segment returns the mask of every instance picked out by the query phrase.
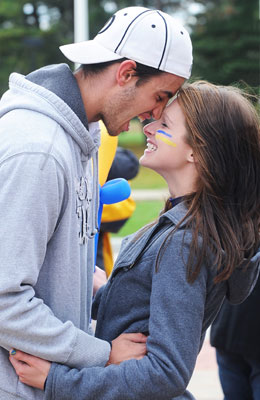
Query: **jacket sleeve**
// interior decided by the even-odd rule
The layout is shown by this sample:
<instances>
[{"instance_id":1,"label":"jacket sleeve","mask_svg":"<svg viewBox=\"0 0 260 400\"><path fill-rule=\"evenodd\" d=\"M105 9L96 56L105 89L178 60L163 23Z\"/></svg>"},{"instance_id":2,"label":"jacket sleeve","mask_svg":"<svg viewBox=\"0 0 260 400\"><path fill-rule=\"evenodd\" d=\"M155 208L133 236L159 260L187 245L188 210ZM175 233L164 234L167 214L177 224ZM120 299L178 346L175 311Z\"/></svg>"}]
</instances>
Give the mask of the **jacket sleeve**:
<instances>
[{"instance_id":1,"label":"jacket sleeve","mask_svg":"<svg viewBox=\"0 0 260 400\"><path fill-rule=\"evenodd\" d=\"M161 259L158 273L154 273L151 291L149 330L150 334L147 341L147 356L140 360L131 360L123 362L119 366L111 365L105 368L93 368L77 370L54 364L51 369L46 386L45 399L52 400L67 400L71 399L84 400L96 399L117 400L159 400L157 398L170 399L183 393L191 377L200 347L202 324L205 305L207 273L204 267L194 284L189 284L186 279L186 268L185 263L186 255L189 249L189 238L187 233L181 252L182 237L176 240L177 232L170 242Z\"/></svg>"},{"instance_id":2,"label":"jacket sleeve","mask_svg":"<svg viewBox=\"0 0 260 400\"><path fill-rule=\"evenodd\" d=\"M34 288L38 279L45 256L48 243L56 228L60 215L65 196L66 186L66 181L63 171L51 155L39 154L31 153L13 156L0 165L1 188L0 195L0 258L1 262L0 275L0 346L8 350L13 347L49 360L64 363L79 368L88 365L104 365L109 357L110 347L109 343L97 339L76 328L70 321L64 323L57 318L46 304L36 296ZM93 347L97 350L94 363L90 361Z\"/></svg>"}]
</instances>

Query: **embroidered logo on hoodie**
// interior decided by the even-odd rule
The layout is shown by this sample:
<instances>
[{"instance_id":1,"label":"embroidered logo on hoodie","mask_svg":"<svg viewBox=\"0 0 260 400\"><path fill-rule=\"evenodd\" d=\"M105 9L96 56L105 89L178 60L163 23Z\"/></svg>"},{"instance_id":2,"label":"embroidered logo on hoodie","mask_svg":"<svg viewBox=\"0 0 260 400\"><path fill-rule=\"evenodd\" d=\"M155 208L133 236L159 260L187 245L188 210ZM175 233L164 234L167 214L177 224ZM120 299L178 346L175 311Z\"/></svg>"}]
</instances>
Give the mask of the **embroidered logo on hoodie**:
<instances>
[{"instance_id":1,"label":"embroidered logo on hoodie","mask_svg":"<svg viewBox=\"0 0 260 400\"><path fill-rule=\"evenodd\" d=\"M80 244L84 244L88 241L86 240L91 237L91 229L88 219L88 214L92 199L92 180L90 175L89 177L85 177L75 178L75 184L77 196L76 199L76 211L78 218L78 235Z\"/></svg>"}]
</instances>

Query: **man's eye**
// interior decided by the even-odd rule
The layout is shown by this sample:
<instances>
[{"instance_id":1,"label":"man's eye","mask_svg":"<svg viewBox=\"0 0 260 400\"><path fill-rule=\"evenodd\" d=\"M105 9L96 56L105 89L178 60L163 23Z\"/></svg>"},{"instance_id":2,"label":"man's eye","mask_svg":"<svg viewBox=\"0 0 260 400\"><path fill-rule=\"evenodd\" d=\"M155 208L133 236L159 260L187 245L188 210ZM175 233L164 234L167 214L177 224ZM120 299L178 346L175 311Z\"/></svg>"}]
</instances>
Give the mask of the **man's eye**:
<instances>
[{"instance_id":1,"label":"man's eye","mask_svg":"<svg viewBox=\"0 0 260 400\"><path fill-rule=\"evenodd\" d=\"M158 103L159 102L163 101L163 98L162 97L158 95L157 98Z\"/></svg>"}]
</instances>

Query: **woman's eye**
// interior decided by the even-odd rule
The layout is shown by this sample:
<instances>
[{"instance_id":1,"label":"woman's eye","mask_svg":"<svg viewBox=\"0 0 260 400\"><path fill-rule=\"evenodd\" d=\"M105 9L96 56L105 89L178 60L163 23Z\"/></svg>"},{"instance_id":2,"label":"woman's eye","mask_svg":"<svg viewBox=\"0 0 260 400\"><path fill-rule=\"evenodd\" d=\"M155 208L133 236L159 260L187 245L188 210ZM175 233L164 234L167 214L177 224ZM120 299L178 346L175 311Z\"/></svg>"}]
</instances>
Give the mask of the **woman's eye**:
<instances>
[{"instance_id":1,"label":"woman's eye","mask_svg":"<svg viewBox=\"0 0 260 400\"><path fill-rule=\"evenodd\" d=\"M166 128L167 128L167 124L163 122L162 121L162 126Z\"/></svg>"}]
</instances>

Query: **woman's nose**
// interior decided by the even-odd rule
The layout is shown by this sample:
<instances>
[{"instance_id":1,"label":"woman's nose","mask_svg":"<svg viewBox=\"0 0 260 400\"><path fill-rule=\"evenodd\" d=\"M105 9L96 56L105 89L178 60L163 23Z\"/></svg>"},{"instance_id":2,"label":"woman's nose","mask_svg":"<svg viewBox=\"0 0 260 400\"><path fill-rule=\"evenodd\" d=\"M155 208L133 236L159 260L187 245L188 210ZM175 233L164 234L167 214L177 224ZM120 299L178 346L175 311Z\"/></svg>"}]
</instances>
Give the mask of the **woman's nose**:
<instances>
[{"instance_id":1,"label":"woman's nose","mask_svg":"<svg viewBox=\"0 0 260 400\"><path fill-rule=\"evenodd\" d=\"M152 122L146 125L143 129L144 133L146 136L150 136L155 135L155 134L157 130L156 125L157 127L157 121L153 121L155 122Z\"/></svg>"}]
</instances>

